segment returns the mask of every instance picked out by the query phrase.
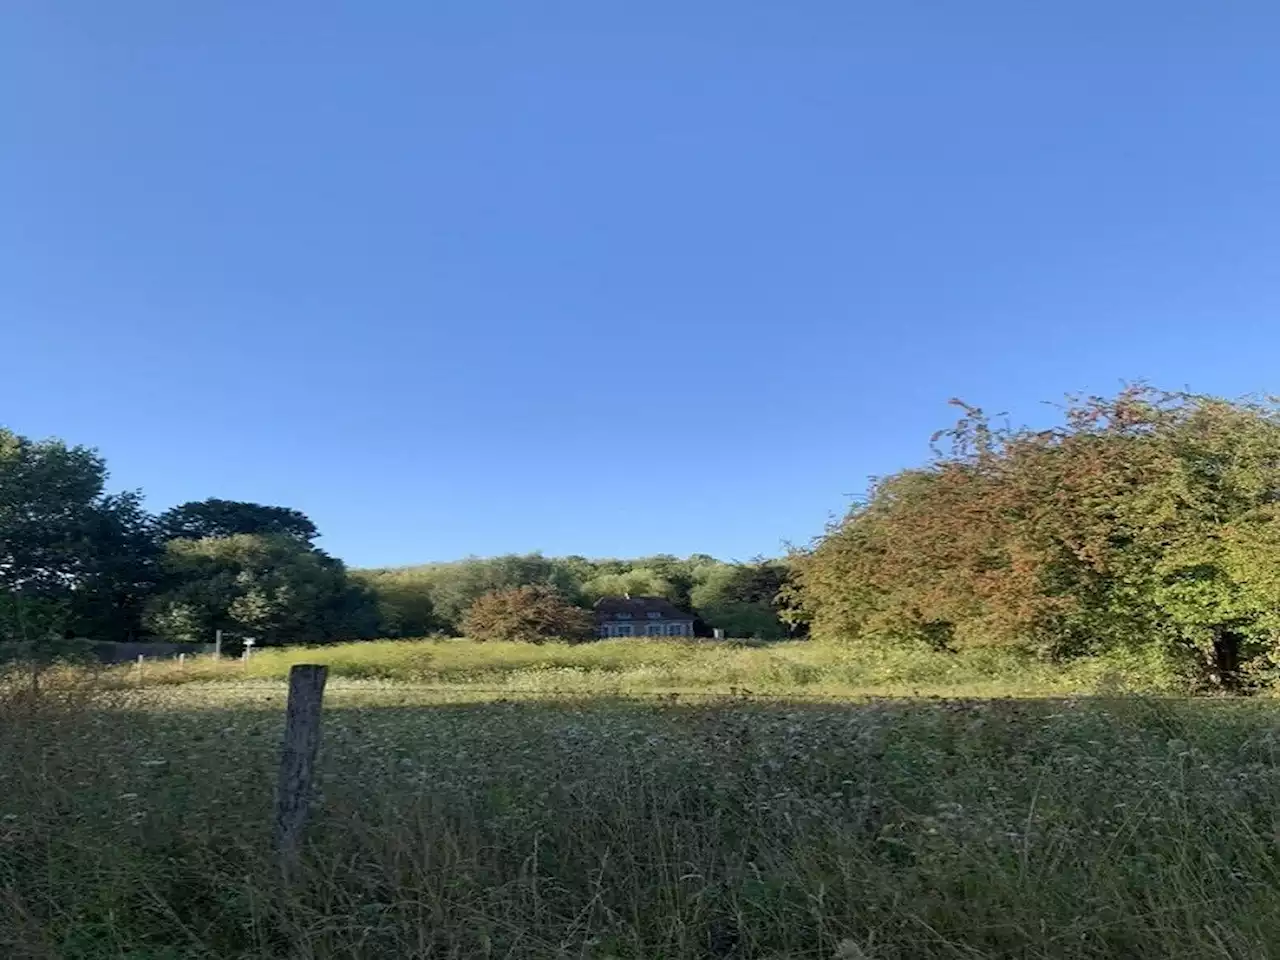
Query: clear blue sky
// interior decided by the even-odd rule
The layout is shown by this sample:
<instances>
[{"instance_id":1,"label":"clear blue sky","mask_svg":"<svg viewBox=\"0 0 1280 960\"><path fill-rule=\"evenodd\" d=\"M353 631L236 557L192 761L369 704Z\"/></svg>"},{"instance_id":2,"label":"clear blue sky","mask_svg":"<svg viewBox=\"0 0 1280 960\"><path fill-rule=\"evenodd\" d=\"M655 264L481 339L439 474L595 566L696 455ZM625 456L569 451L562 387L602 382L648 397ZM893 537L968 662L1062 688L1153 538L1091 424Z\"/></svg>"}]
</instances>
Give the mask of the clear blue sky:
<instances>
[{"instance_id":1,"label":"clear blue sky","mask_svg":"<svg viewBox=\"0 0 1280 960\"><path fill-rule=\"evenodd\" d=\"M703 551L740 559L811 537L873 475L920 461L952 395L1034 422L1066 390L1113 390L1126 378L1229 394L1280 389L1280 12L1276 3L777 2L223 2L10 0L0 15L0 424L96 446L108 457L114 487L143 487L153 509L210 495L298 506L322 527L325 548L359 566L514 551L616 555Z\"/></svg>"}]
</instances>

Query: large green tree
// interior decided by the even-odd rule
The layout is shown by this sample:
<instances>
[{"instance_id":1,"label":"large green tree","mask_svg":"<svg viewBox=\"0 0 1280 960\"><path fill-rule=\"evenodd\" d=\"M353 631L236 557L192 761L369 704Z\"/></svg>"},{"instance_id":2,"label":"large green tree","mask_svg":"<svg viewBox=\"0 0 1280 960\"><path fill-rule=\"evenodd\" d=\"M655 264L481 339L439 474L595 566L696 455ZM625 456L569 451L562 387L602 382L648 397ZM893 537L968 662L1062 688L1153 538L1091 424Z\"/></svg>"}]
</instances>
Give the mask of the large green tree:
<instances>
[{"instance_id":1,"label":"large green tree","mask_svg":"<svg viewBox=\"0 0 1280 960\"><path fill-rule=\"evenodd\" d=\"M53 440L35 441L0 428L0 591L7 596L0 619L0 633L7 637L29 634L35 615L21 616L39 609L42 636L71 630L101 639L123 639L137 634L142 604L156 582L158 551L150 520L142 508L139 493L107 495L104 490L107 474L105 462L94 450ZM60 611L55 619L48 612Z\"/></svg>"},{"instance_id":2,"label":"large green tree","mask_svg":"<svg viewBox=\"0 0 1280 960\"><path fill-rule=\"evenodd\" d=\"M157 523L160 535L164 539L196 539L228 537L242 534L268 536L286 536L308 544L319 535L314 523L302 512L292 508L210 498L205 500L184 503L167 510L159 516Z\"/></svg>"},{"instance_id":3,"label":"large green tree","mask_svg":"<svg viewBox=\"0 0 1280 960\"><path fill-rule=\"evenodd\" d=\"M61 593L79 581L86 562L86 544L102 506L106 469L104 461L93 451L84 447L69 447L58 440L34 441L0 428L0 584L9 590L20 589L30 594Z\"/></svg>"},{"instance_id":4,"label":"large green tree","mask_svg":"<svg viewBox=\"0 0 1280 960\"><path fill-rule=\"evenodd\" d=\"M165 548L165 589L148 604L146 622L155 634L177 641L209 641L218 628L238 637L251 636L261 644L314 643L373 636L378 630L376 602L366 589L349 579L343 563L289 536L240 534L228 537L170 540Z\"/></svg>"},{"instance_id":5,"label":"large green tree","mask_svg":"<svg viewBox=\"0 0 1280 960\"><path fill-rule=\"evenodd\" d=\"M69 605L68 629L79 636L111 640L137 640L143 632L142 619L146 603L159 586L163 546L157 538L153 518L143 509L141 493L127 492L103 497L88 527L80 578Z\"/></svg>"}]
</instances>

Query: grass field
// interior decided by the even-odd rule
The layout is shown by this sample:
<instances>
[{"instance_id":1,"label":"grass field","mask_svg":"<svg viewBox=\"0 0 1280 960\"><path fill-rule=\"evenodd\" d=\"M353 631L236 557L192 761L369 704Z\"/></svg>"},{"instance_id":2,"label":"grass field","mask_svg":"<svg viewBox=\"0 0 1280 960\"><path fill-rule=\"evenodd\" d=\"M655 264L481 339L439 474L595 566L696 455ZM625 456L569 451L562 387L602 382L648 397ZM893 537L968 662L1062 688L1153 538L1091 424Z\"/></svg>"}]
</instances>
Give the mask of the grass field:
<instances>
[{"instance_id":1,"label":"grass field","mask_svg":"<svg viewBox=\"0 0 1280 960\"><path fill-rule=\"evenodd\" d=\"M587 667L545 660L586 656L617 664L616 676L649 675L653 693L667 680L647 654L596 647L523 650L528 659L495 680L497 650L441 644L407 682L382 671L353 679L337 657L326 706L320 789L302 872L290 885L280 879L269 853L269 817L282 722L286 653L259 655L246 675L194 668L177 684L159 667L143 681L93 685L70 674L49 677L38 698L14 688L0 702L0 957L78 960L300 957L689 958L1268 957L1280 950L1280 727L1274 701L1076 697L976 700L767 701L714 695L730 677L693 689L689 664L675 677L690 692L634 701L534 684L535 698L491 692L489 683L516 689L532 674ZM704 650L719 671L767 653L828 671L804 687L828 688L838 655L727 649ZM419 656L401 645L387 648L406 660Z\"/></svg>"},{"instance_id":2,"label":"grass field","mask_svg":"<svg viewBox=\"0 0 1280 960\"><path fill-rule=\"evenodd\" d=\"M292 663L325 662L335 678L394 681L470 696L560 694L604 696L681 693L782 695L848 698L862 696L1039 696L1047 694L1138 692L1172 694L1186 689L1164 665L1139 658L1080 659L1068 665L1053 665L996 648L948 655L924 650L855 651L834 646L797 642L753 646L736 643L621 640L576 645L431 641L382 641L309 648L279 648L256 651L247 665L236 660L200 658L180 667L172 660L145 664L142 679L145 684L284 679ZM137 679L129 667L119 673L131 682Z\"/></svg>"}]
</instances>

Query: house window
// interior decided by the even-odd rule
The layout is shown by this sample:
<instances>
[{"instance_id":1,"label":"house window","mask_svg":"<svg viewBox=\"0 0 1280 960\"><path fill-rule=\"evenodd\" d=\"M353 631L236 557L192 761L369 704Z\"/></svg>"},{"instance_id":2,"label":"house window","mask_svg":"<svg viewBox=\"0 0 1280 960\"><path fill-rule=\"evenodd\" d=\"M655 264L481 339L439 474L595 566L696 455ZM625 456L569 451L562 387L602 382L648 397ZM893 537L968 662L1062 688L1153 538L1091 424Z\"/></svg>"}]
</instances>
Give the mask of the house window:
<instances>
[{"instance_id":1,"label":"house window","mask_svg":"<svg viewBox=\"0 0 1280 960\"><path fill-rule=\"evenodd\" d=\"M646 625L645 636L663 636L663 625L659 623L650 623Z\"/></svg>"},{"instance_id":2,"label":"house window","mask_svg":"<svg viewBox=\"0 0 1280 960\"><path fill-rule=\"evenodd\" d=\"M616 614L616 619L621 620L629 620L632 618L632 614L627 612L621 612Z\"/></svg>"},{"instance_id":3,"label":"house window","mask_svg":"<svg viewBox=\"0 0 1280 960\"><path fill-rule=\"evenodd\" d=\"M661 619L662 617L661 612L655 611L651 611L646 614L649 619Z\"/></svg>"},{"instance_id":4,"label":"house window","mask_svg":"<svg viewBox=\"0 0 1280 960\"><path fill-rule=\"evenodd\" d=\"M608 636L619 637L629 637L633 635L633 628L631 624L609 624L606 628Z\"/></svg>"},{"instance_id":5,"label":"house window","mask_svg":"<svg viewBox=\"0 0 1280 960\"><path fill-rule=\"evenodd\" d=\"M668 636L685 636L685 624L677 622L675 623L669 623L665 625L665 631Z\"/></svg>"}]
</instances>

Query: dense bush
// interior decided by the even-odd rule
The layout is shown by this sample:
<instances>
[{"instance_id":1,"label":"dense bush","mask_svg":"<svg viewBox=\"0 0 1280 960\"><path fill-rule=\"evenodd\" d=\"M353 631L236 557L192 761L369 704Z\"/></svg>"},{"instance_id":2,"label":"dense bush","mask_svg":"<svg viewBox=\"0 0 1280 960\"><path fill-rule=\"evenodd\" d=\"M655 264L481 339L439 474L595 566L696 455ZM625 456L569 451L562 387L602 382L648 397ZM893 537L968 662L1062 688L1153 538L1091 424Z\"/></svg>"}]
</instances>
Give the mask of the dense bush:
<instances>
[{"instance_id":1,"label":"dense bush","mask_svg":"<svg viewBox=\"0 0 1280 960\"><path fill-rule=\"evenodd\" d=\"M946 651L991 644L1017 647L1053 659L1116 649L1154 647L1185 663L1205 682L1231 687L1273 666L1280 632L1280 409L1272 402L1226 400L1135 386L1114 397L1070 401L1061 426L1044 430L998 428L972 407L953 429L938 436L952 441L930 464L875 482L868 496L810 549L794 557L796 579L788 591L795 617L810 622L817 636L874 645L911 639Z\"/></svg>"},{"instance_id":2,"label":"dense bush","mask_svg":"<svg viewBox=\"0 0 1280 960\"><path fill-rule=\"evenodd\" d=\"M463 621L463 631L468 638L479 641L514 641L539 643L550 639L581 641L594 637L594 621L589 612L570 603L555 590L545 586L529 585L493 591L478 598L468 610Z\"/></svg>"}]
</instances>

